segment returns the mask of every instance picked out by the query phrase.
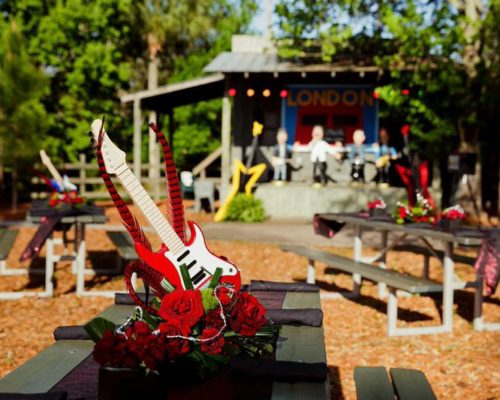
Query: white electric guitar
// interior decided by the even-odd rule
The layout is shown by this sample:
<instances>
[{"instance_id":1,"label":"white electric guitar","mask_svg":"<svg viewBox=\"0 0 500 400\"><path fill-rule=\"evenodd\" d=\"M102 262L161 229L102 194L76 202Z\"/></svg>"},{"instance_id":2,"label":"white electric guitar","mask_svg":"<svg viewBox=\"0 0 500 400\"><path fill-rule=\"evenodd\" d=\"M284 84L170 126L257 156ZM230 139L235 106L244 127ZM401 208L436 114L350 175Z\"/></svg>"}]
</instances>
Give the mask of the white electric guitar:
<instances>
[{"instance_id":1,"label":"white electric guitar","mask_svg":"<svg viewBox=\"0 0 500 400\"><path fill-rule=\"evenodd\" d=\"M241 285L241 278L237 268L226 260L215 255L207 248L203 234L199 226L192 221L187 222L190 232L190 239L186 244L182 241L128 166L126 162L126 154L113 143L103 129L103 140L101 149L107 173L115 175L161 239L163 244L160 250L156 254L139 243L135 243L135 247L138 254L147 265L159 272L177 289L185 288L181 273L181 265L185 265L194 289L200 289L208 286L218 267L223 271L220 282L230 284L238 291ZM102 120L94 120L91 126L92 133L96 142L98 142L102 124Z\"/></svg>"},{"instance_id":2,"label":"white electric guitar","mask_svg":"<svg viewBox=\"0 0 500 400\"><path fill-rule=\"evenodd\" d=\"M77 190L77 186L70 182L67 176L61 177L61 176L53 164L50 158L44 149L41 149L39 153L42 162L47 168L51 174L54 180L57 184L61 191L73 191Z\"/></svg>"}]
</instances>

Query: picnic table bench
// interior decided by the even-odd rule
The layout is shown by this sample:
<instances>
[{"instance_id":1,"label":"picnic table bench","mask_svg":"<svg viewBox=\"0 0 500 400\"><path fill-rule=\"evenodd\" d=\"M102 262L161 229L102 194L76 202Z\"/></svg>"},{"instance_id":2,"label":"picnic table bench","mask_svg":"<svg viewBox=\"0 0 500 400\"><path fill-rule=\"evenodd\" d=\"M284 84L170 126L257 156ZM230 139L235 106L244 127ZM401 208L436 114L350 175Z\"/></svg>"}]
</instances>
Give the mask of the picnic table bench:
<instances>
[{"instance_id":1,"label":"picnic table bench","mask_svg":"<svg viewBox=\"0 0 500 400\"><path fill-rule=\"evenodd\" d=\"M121 267L122 260L127 261L132 261L138 259L138 256L135 250L134 245L130 236L127 232L119 231L106 231L107 235L114 245L115 245L118 257L117 260L117 268Z\"/></svg>"},{"instance_id":2,"label":"picnic table bench","mask_svg":"<svg viewBox=\"0 0 500 400\"><path fill-rule=\"evenodd\" d=\"M283 250L295 253L308 259L307 281L313 284L315 280L315 268L314 261L321 261L334 268L352 274L354 290L350 293L327 293L322 297L346 297L359 298L362 279L370 280L378 283L380 297L385 297L388 288L388 302L387 307L389 336L451 332L453 324L454 291L469 288L474 288L474 330L500 330L500 323L484 323L482 312L483 296L482 298L483 278L476 273L475 280L463 281L454 272L455 261L454 246L479 247L486 232L475 229L465 228L455 231L438 229L430 224L416 224L400 225L395 223L388 217L382 219L370 218L366 215L351 213L326 213L315 216L321 221L340 228L346 223L354 226L354 253L353 260L316 249L302 246L284 246ZM423 295L442 292L442 322L439 326L409 327L402 328L397 326L397 290L412 294ZM386 261L386 256L389 251L396 249L407 236L414 238L410 248L419 240L425 247L423 252L419 247L419 252L425 256L422 277L411 276L389 270ZM363 257L362 251L363 245L362 230L378 231L381 235L380 251L375 257ZM443 278L441 283L429 280L429 256L437 257L442 263ZM463 260L469 264L473 261L469 256ZM388 241L389 233L394 235L392 242ZM442 245L442 250L434 248L437 243ZM329 238L333 233L329 232Z\"/></svg>"},{"instance_id":3,"label":"picnic table bench","mask_svg":"<svg viewBox=\"0 0 500 400\"><path fill-rule=\"evenodd\" d=\"M434 293L443 291L443 285L437 282L422 278L419 278L392 270L384 269L377 266L354 260L317 249L300 246L283 245L282 250L306 257L308 260L308 266L307 283L314 283L315 279L315 261L319 261L338 270L353 274L354 290L350 293L335 293L328 298L341 297L354 298L358 297L362 279L380 283L385 283L389 289L389 297L387 305L387 324L388 334L391 335L395 333L397 329L398 298L396 291L397 289L414 294L422 294Z\"/></svg>"},{"instance_id":4,"label":"picnic table bench","mask_svg":"<svg viewBox=\"0 0 500 400\"><path fill-rule=\"evenodd\" d=\"M27 273L24 269L7 269L7 260L8 256L19 233L19 230L7 229L0 229L0 275L18 275Z\"/></svg>"},{"instance_id":5,"label":"picnic table bench","mask_svg":"<svg viewBox=\"0 0 500 400\"><path fill-rule=\"evenodd\" d=\"M399 400L436 400L437 398L423 372L413 369L391 368L389 371L392 383L384 367L356 367L354 370L354 379L356 388L357 400L393 400L396 398Z\"/></svg>"}]
</instances>

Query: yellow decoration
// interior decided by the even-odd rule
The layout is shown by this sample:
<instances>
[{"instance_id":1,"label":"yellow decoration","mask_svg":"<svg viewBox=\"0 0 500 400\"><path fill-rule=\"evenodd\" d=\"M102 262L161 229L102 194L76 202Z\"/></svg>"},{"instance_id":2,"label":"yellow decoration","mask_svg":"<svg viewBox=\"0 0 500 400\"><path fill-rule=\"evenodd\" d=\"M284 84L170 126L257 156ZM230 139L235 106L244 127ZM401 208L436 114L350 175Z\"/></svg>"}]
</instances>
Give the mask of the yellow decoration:
<instances>
[{"instance_id":1,"label":"yellow decoration","mask_svg":"<svg viewBox=\"0 0 500 400\"><path fill-rule=\"evenodd\" d=\"M241 177L243 174L252 175L245 185L245 192L248 196L252 194L252 188L266 169L266 164L264 163L258 164L248 169L245 166L240 160L235 160L235 164L234 169L232 183L232 188L230 193L223 204L215 214L214 219L216 222L220 222L225 219L229 205L233 199L239 192ZM263 125L254 122L254 133L255 131L255 124L260 125L261 132Z\"/></svg>"},{"instance_id":2,"label":"yellow decoration","mask_svg":"<svg viewBox=\"0 0 500 400\"><path fill-rule=\"evenodd\" d=\"M258 136L258 135L262 134L264 125L256 121L254 121L253 124L252 132L253 136Z\"/></svg>"}]
</instances>

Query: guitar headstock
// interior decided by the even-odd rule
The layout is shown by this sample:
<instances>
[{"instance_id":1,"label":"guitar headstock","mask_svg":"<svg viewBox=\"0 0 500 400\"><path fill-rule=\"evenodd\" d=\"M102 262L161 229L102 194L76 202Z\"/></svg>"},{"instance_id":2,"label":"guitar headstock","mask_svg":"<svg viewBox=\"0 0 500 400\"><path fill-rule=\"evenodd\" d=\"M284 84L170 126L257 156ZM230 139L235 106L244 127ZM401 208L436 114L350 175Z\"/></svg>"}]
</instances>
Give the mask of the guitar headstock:
<instances>
[{"instance_id":1,"label":"guitar headstock","mask_svg":"<svg viewBox=\"0 0 500 400\"><path fill-rule=\"evenodd\" d=\"M113 174L117 171L119 167L126 163L126 154L115 145L111 140L107 134L103 127L103 121L99 119L95 119L91 125L91 129L95 143L98 143L101 130L103 135L102 144L101 150L106 168L107 172Z\"/></svg>"},{"instance_id":2,"label":"guitar headstock","mask_svg":"<svg viewBox=\"0 0 500 400\"><path fill-rule=\"evenodd\" d=\"M50 163L51 163L51 161L49 157L43 148L42 150L41 148L40 152L39 152L42 163L46 166Z\"/></svg>"}]
</instances>

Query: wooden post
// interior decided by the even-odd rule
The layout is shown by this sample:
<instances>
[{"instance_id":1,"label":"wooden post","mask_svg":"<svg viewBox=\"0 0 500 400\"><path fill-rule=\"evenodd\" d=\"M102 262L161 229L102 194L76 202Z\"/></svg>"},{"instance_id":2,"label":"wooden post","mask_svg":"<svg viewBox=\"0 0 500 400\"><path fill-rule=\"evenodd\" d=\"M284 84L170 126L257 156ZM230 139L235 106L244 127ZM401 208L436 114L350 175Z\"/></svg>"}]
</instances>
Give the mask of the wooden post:
<instances>
[{"instance_id":1,"label":"wooden post","mask_svg":"<svg viewBox=\"0 0 500 400\"><path fill-rule=\"evenodd\" d=\"M85 182L86 180L86 155L82 152L79 156L80 162L79 170L80 186L79 191L81 196L85 196L86 190Z\"/></svg>"},{"instance_id":2,"label":"wooden post","mask_svg":"<svg viewBox=\"0 0 500 400\"><path fill-rule=\"evenodd\" d=\"M158 201L160 196L159 177L159 147L156 138L155 132L151 129L149 129L148 157L149 165L148 175L153 193L153 200ZM158 88L158 59L155 52L151 53L148 68L148 90L152 90ZM156 111L151 111L149 115L149 123L153 123L157 124L157 115Z\"/></svg>"},{"instance_id":3,"label":"wooden post","mask_svg":"<svg viewBox=\"0 0 500 400\"><path fill-rule=\"evenodd\" d=\"M222 114L221 137L222 152L221 159L221 189L225 187L229 187L231 175L231 102L229 96L225 92L223 99Z\"/></svg>"},{"instance_id":4,"label":"wooden post","mask_svg":"<svg viewBox=\"0 0 500 400\"><path fill-rule=\"evenodd\" d=\"M142 115L141 108L140 99L136 98L133 103L133 124L134 128L133 135L133 171L135 176L141 181L141 135Z\"/></svg>"}]
</instances>

